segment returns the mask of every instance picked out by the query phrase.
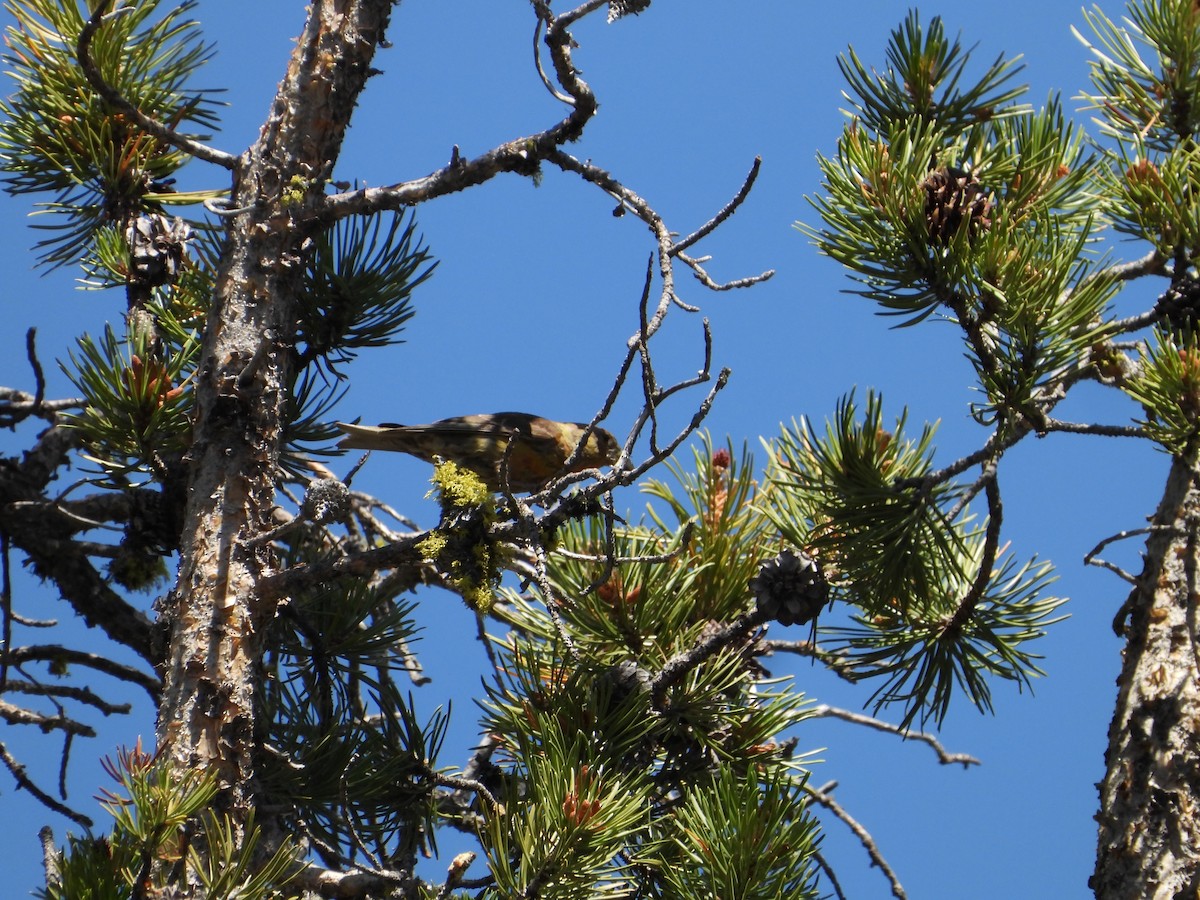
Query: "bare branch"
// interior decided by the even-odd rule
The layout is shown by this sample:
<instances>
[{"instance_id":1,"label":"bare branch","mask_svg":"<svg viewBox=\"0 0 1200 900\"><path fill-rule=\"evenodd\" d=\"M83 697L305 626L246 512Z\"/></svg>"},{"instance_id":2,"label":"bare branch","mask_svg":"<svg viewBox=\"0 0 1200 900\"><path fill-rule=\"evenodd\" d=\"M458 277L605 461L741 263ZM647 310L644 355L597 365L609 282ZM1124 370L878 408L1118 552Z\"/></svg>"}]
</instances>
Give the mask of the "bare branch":
<instances>
[{"instance_id":1,"label":"bare branch","mask_svg":"<svg viewBox=\"0 0 1200 900\"><path fill-rule=\"evenodd\" d=\"M561 91L553 89L556 96L570 104L571 110L564 119L540 132L510 140L473 159L452 158L449 164L421 178L388 186L340 193L323 198L317 213L320 223L330 223L351 215L364 215L411 206L482 183L505 171L534 176L541 161L546 160L564 143L578 139L597 108L596 98L588 85L579 75L571 57L574 40L568 29L574 22L603 5L602 0L594 0L556 17L545 0L533 0L534 9L545 29L545 41ZM540 75L545 79L545 72L539 68Z\"/></svg>"},{"instance_id":2,"label":"bare branch","mask_svg":"<svg viewBox=\"0 0 1200 900\"><path fill-rule=\"evenodd\" d=\"M157 702L161 683L156 676L119 663L103 655L89 653L58 645L38 645L12 648L3 654L3 662L17 666L29 662L50 662L74 666L82 666L142 688L153 701Z\"/></svg>"},{"instance_id":3,"label":"bare branch","mask_svg":"<svg viewBox=\"0 0 1200 900\"><path fill-rule=\"evenodd\" d=\"M846 896L843 891L834 871L822 854L819 850L813 850L813 857L821 871L829 881L835 897L841 900L846 900Z\"/></svg>"},{"instance_id":4,"label":"bare branch","mask_svg":"<svg viewBox=\"0 0 1200 900\"><path fill-rule=\"evenodd\" d=\"M39 838L42 845L44 881L48 886L60 880L61 875L60 868L60 857L52 829L48 826L43 826L39 831Z\"/></svg>"},{"instance_id":5,"label":"bare branch","mask_svg":"<svg viewBox=\"0 0 1200 900\"><path fill-rule=\"evenodd\" d=\"M454 788L458 791L470 791L483 798L493 810L498 812L504 809L492 793L482 782L469 777L448 775L429 769L427 773L438 785Z\"/></svg>"},{"instance_id":6,"label":"bare branch","mask_svg":"<svg viewBox=\"0 0 1200 900\"><path fill-rule=\"evenodd\" d=\"M1145 438L1146 434L1143 428L1136 426L1109 425L1096 423L1077 423L1048 418L1043 422L1047 432L1055 431L1064 433L1083 434L1116 437L1124 437Z\"/></svg>"},{"instance_id":7,"label":"bare branch","mask_svg":"<svg viewBox=\"0 0 1200 900\"><path fill-rule=\"evenodd\" d=\"M27 329L26 338L26 344L27 358L33 371L35 382L35 392L31 412L39 412L45 397L45 381L44 372L37 357L36 346L36 327Z\"/></svg>"},{"instance_id":8,"label":"bare branch","mask_svg":"<svg viewBox=\"0 0 1200 900\"><path fill-rule=\"evenodd\" d=\"M40 802L48 808L64 816L76 824L88 829L92 828L94 823L89 817L68 807L43 791L27 776L25 767L15 759L4 744L0 742L0 760L13 776L19 788L27 790Z\"/></svg>"},{"instance_id":9,"label":"bare branch","mask_svg":"<svg viewBox=\"0 0 1200 900\"><path fill-rule=\"evenodd\" d=\"M741 278L721 283L714 281L701 264L702 260L694 259L683 253L676 253L677 258L691 269L699 281L706 287L714 291L720 292L751 287L769 280L775 274L775 270L767 270L757 275Z\"/></svg>"},{"instance_id":10,"label":"bare branch","mask_svg":"<svg viewBox=\"0 0 1200 900\"><path fill-rule=\"evenodd\" d=\"M839 719L898 736L905 740L916 740L927 744L934 749L941 764L961 764L965 768L982 764L980 760L968 754L948 752L934 736L925 732L913 732L869 716L821 703L805 712L815 718L827 717Z\"/></svg>"},{"instance_id":11,"label":"bare branch","mask_svg":"<svg viewBox=\"0 0 1200 900\"><path fill-rule=\"evenodd\" d=\"M421 532L385 546L318 562L301 564L262 579L258 586L258 600L263 601L277 600L306 586L349 575L367 577L382 569L394 568L407 571L407 580L414 586L426 580L427 568L423 563L417 546L430 533Z\"/></svg>"},{"instance_id":12,"label":"bare branch","mask_svg":"<svg viewBox=\"0 0 1200 900\"><path fill-rule=\"evenodd\" d=\"M1123 281L1132 280L1146 275L1157 274L1166 274L1166 260L1154 249L1141 258L1124 263L1109 266L1092 274L1089 279L1110 278Z\"/></svg>"},{"instance_id":13,"label":"bare branch","mask_svg":"<svg viewBox=\"0 0 1200 900\"><path fill-rule=\"evenodd\" d=\"M0 582L0 630L0 650L4 651L0 663L0 693L6 692L8 683L8 670L10 663L9 651L12 646L12 627L13 621L11 576L10 569L10 543L7 533L0 532Z\"/></svg>"},{"instance_id":14,"label":"bare branch","mask_svg":"<svg viewBox=\"0 0 1200 900\"><path fill-rule=\"evenodd\" d=\"M1138 578L1112 563L1097 557L1099 553L1110 544L1133 537L1164 531L1176 531L1172 527L1158 525L1122 531L1102 540L1086 554L1083 560L1084 564L1105 568L1132 585L1137 585Z\"/></svg>"},{"instance_id":15,"label":"bare branch","mask_svg":"<svg viewBox=\"0 0 1200 900\"><path fill-rule=\"evenodd\" d=\"M51 698L72 700L95 708L106 716L116 714L128 714L133 709L130 703L118 704L110 703L97 695L89 688L64 685L45 685L24 681L10 681L6 686L6 691L33 696L43 696Z\"/></svg>"},{"instance_id":16,"label":"bare branch","mask_svg":"<svg viewBox=\"0 0 1200 900\"><path fill-rule=\"evenodd\" d=\"M403 894L410 889L414 889L418 882L412 875L401 872L339 872L320 868L307 863L299 872L292 876L288 884L320 897L351 900L391 894L399 890Z\"/></svg>"},{"instance_id":17,"label":"bare branch","mask_svg":"<svg viewBox=\"0 0 1200 900\"><path fill-rule=\"evenodd\" d=\"M78 529L55 505L46 503L41 489L65 461L78 436L67 435L63 428L51 428L41 436L37 446L29 452L18 467L0 467L0 530L8 535L12 546L24 552L41 576L54 582L63 597L89 626L99 627L112 639L131 648L146 660L151 661L151 624L147 617L113 590L71 536ZM44 504L39 511L26 504Z\"/></svg>"},{"instance_id":18,"label":"bare branch","mask_svg":"<svg viewBox=\"0 0 1200 900\"><path fill-rule=\"evenodd\" d=\"M824 650L814 641L804 640L796 641L777 639L762 639L757 645L764 656L779 652L785 652L810 657L823 664L832 672L845 680L853 682L859 680L853 673L860 665L843 652L832 652Z\"/></svg>"},{"instance_id":19,"label":"bare branch","mask_svg":"<svg viewBox=\"0 0 1200 900\"><path fill-rule=\"evenodd\" d=\"M855 819L826 791L805 785L803 789L815 802L827 809L851 829L867 852L872 864L878 866L890 883L892 894L898 900L906 900L907 896L895 873L882 855L870 833Z\"/></svg>"},{"instance_id":20,"label":"bare branch","mask_svg":"<svg viewBox=\"0 0 1200 900\"><path fill-rule=\"evenodd\" d=\"M82 408L85 401L81 398L70 398L46 401L26 392L12 388L0 387L0 427L10 428L27 418L34 416L52 423L57 421L59 411Z\"/></svg>"},{"instance_id":21,"label":"bare branch","mask_svg":"<svg viewBox=\"0 0 1200 900\"><path fill-rule=\"evenodd\" d=\"M987 524L979 568L972 583L943 629L942 634L956 634L968 620L983 596L992 575L999 547L999 540L1003 517L1003 507L994 462L986 466L984 474L984 488L988 509Z\"/></svg>"},{"instance_id":22,"label":"bare branch","mask_svg":"<svg viewBox=\"0 0 1200 900\"><path fill-rule=\"evenodd\" d=\"M672 255L679 255L703 238L710 234L734 213L746 199L756 180L760 170L762 161L760 157L756 157L751 168L738 191L732 199L708 221L686 237L674 243L671 248Z\"/></svg>"},{"instance_id":23,"label":"bare branch","mask_svg":"<svg viewBox=\"0 0 1200 900\"><path fill-rule=\"evenodd\" d=\"M95 731L89 726L68 718L63 714L46 715L0 700L0 718L11 725L32 725L46 732L55 730L87 737L95 737Z\"/></svg>"}]
</instances>

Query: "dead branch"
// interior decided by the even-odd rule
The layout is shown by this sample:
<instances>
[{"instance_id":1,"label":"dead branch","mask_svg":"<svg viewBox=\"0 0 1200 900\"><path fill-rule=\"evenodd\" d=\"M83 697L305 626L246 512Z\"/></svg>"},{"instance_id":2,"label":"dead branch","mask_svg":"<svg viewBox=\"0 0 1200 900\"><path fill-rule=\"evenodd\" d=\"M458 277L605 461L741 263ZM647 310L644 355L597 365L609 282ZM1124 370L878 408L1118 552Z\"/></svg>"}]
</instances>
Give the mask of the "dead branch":
<instances>
[{"instance_id":1,"label":"dead branch","mask_svg":"<svg viewBox=\"0 0 1200 900\"><path fill-rule=\"evenodd\" d=\"M981 765L980 760L968 754L962 753L952 753L946 750L936 737L926 732L913 732L869 716L825 704L821 704L806 711L808 715L817 718L826 717L839 719L898 736L906 740L914 740L925 743L934 749L941 764L960 764L967 768L973 765Z\"/></svg>"},{"instance_id":2,"label":"dead branch","mask_svg":"<svg viewBox=\"0 0 1200 900\"><path fill-rule=\"evenodd\" d=\"M94 824L91 818L68 807L43 791L27 777L25 767L14 758L3 743L0 743L0 760L13 776L19 787L28 791L48 808L64 816L79 825L90 830Z\"/></svg>"},{"instance_id":3,"label":"dead branch","mask_svg":"<svg viewBox=\"0 0 1200 900\"><path fill-rule=\"evenodd\" d=\"M867 852L872 864L878 867L890 883L892 894L898 900L906 900L907 896L896 874L883 856L869 831L852 816L826 791L805 785L803 789L814 802L827 809L853 832Z\"/></svg>"}]
</instances>

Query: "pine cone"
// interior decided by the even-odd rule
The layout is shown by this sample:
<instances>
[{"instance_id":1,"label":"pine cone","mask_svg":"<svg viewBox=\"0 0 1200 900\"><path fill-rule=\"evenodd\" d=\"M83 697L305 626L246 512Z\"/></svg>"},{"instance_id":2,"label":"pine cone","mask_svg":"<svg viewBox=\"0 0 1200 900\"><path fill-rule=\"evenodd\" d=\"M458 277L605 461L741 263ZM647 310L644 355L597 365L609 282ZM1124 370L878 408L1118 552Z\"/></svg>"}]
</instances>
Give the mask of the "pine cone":
<instances>
[{"instance_id":1,"label":"pine cone","mask_svg":"<svg viewBox=\"0 0 1200 900\"><path fill-rule=\"evenodd\" d=\"M756 576L750 579L749 587L756 599L757 607L763 614L785 626L809 622L815 618L828 601L830 588L818 562L806 554L787 549L777 556L762 563Z\"/></svg>"},{"instance_id":2,"label":"pine cone","mask_svg":"<svg viewBox=\"0 0 1200 900\"><path fill-rule=\"evenodd\" d=\"M609 0L609 7L607 20L610 23L628 14L638 14L649 7L651 0Z\"/></svg>"},{"instance_id":3,"label":"pine cone","mask_svg":"<svg viewBox=\"0 0 1200 900\"><path fill-rule=\"evenodd\" d=\"M925 213L929 237L932 244L944 245L949 243L960 228L965 218L969 219L968 239L972 241L991 226L992 198L973 173L956 167L941 167L929 173L922 185L926 193Z\"/></svg>"},{"instance_id":4,"label":"pine cone","mask_svg":"<svg viewBox=\"0 0 1200 900\"><path fill-rule=\"evenodd\" d=\"M1186 278L1173 286L1160 297L1155 306L1155 312L1161 316L1162 323L1175 333L1184 336L1196 332L1200 325L1200 281L1190 278Z\"/></svg>"},{"instance_id":5,"label":"pine cone","mask_svg":"<svg viewBox=\"0 0 1200 900\"><path fill-rule=\"evenodd\" d=\"M175 282L179 274L185 255L186 242L192 239L192 229L180 218L170 219L163 214L142 214L128 225L125 236L130 250L133 273L142 284L151 287Z\"/></svg>"}]
</instances>

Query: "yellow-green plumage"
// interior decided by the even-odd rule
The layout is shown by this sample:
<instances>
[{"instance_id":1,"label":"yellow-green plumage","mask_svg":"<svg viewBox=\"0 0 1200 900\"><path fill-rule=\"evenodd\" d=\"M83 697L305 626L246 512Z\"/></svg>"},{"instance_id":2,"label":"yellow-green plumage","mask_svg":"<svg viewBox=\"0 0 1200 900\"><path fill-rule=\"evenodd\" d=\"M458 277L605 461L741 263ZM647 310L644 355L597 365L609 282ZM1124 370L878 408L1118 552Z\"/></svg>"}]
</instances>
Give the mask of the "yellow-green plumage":
<instances>
[{"instance_id":1,"label":"yellow-green plumage","mask_svg":"<svg viewBox=\"0 0 1200 900\"><path fill-rule=\"evenodd\" d=\"M578 456L568 469L565 464L583 437L587 426L582 423L563 423L524 413L504 412L450 418L429 424L408 426L386 423L376 426L335 423L346 435L337 446L346 449L383 450L403 452L431 462L437 457L453 461L479 475L492 490L501 491L504 480L501 472L507 452L507 487L514 491L536 491L567 471L576 472L616 462L621 450L612 434L603 429L594 429Z\"/></svg>"}]
</instances>

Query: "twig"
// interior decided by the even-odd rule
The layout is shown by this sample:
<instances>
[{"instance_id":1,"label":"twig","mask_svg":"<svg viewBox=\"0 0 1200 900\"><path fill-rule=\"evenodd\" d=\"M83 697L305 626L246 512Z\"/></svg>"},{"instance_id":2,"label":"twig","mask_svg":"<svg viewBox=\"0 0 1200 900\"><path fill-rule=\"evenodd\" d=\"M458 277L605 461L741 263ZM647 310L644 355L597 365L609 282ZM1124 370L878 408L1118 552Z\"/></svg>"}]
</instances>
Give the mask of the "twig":
<instances>
[{"instance_id":1,"label":"twig","mask_svg":"<svg viewBox=\"0 0 1200 900\"><path fill-rule=\"evenodd\" d=\"M459 791L470 791L482 797L494 811L502 809L501 805L487 787L481 782L476 779L462 776L453 776L440 773L432 769L428 769L427 773L438 785L454 788Z\"/></svg>"},{"instance_id":2,"label":"twig","mask_svg":"<svg viewBox=\"0 0 1200 900\"><path fill-rule=\"evenodd\" d=\"M696 259L682 253L677 253L677 258L691 269L699 281L706 287L713 291L722 292L750 287L765 282L774 276L775 270L766 270L758 275L750 276L725 282L716 282L701 265L702 260Z\"/></svg>"},{"instance_id":3,"label":"twig","mask_svg":"<svg viewBox=\"0 0 1200 900\"><path fill-rule=\"evenodd\" d=\"M399 891L401 896L420 895L415 888L421 883L410 874L397 871L361 871L343 872L320 868L309 863L304 863L298 872L291 876L289 887L300 888L318 897L365 898L387 895Z\"/></svg>"},{"instance_id":4,"label":"twig","mask_svg":"<svg viewBox=\"0 0 1200 900\"><path fill-rule=\"evenodd\" d=\"M898 490L914 487L925 489L944 482L990 459L996 459L1026 436L1030 430L1027 425L1018 424L1009 432L994 431L981 448L956 460L944 467L919 478L898 480L895 485Z\"/></svg>"},{"instance_id":5,"label":"twig","mask_svg":"<svg viewBox=\"0 0 1200 900\"><path fill-rule=\"evenodd\" d=\"M67 789L66 784L70 758L74 737L73 733L67 732L64 736L63 749L60 755L58 779L58 785L59 795L65 799L67 795Z\"/></svg>"},{"instance_id":6,"label":"twig","mask_svg":"<svg viewBox=\"0 0 1200 900\"><path fill-rule=\"evenodd\" d=\"M35 413L41 410L45 394L45 381L44 372L37 357L36 346L36 328L31 327L26 332L26 346L27 358L33 371L35 382L35 392L30 412Z\"/></svg>"},{"instance_id":7,"label":"twig","mask_svg":"<svg viewBox=\"0 0 1200 900\"><path fill-rule=\"evenodd\" d=\"M39 831L38 835L42 847L44 880L47 887L57 884L61 879L60 856L55 842L53 830L48 826L43 826Z\"/></svg>"},{"instance_id":8,"label":"twig","mask_svg":"<svg viewBox=\"0 0 1200 900\"><path fill-rule=\"evenodd\" d=\"M8 686L8 670L12 645L12 591L10 567L10 544L7 532L3 530L0 534L0 584L0 616L2 616L0 640L0 694L6 693Z\"/></svg>"},{"instance_id":9,"label":"twig","mask_svg":"<svg viewBox=\"0 0 1200 900\"><path fill-rule=\"evenodd\" d=\"M533 57L536 71L544 86L554 98L568 105L574 106L574 99L568 95L558 90L549 79L542 65L540 47L540 39L546 19L550 16L548 5L535 3L535 9L538 14L533 36Z\"/></svg>"},{"instance_id":10,"label":"twig","mask_svg":"<svg viewBox=\"0 0 1200 900\"><path fill-rule=\"evenodd\" d=\"M95 737L95 730L89 726L71 719L60 713L52 716L40 713L0 700L0 719L11 725L33 725L45 732L59 730L65 733L73 733L88 737Z\"/></svg>"},{"instance_id":11,"label":"twig","mask_svg":"<svg viewBox=\"0 0 1200 900\"><path fill-rule=\"evenodd\" d=\"M156 676L119 663L105 656L77 650L59 645L35 645L15 648L5 651L4 663L17 665L32 661L43 661L87 667L120 680L143 688L153 701L158 702L161 683Z\"/></svg>"},{"instance_id":12,"label":"twig","mask_svg":"<svg viewBox=\"0 0 1200 900\"><path fill-rule=\"evenodd\" d=\"M882 855L870 833L854 818L827 792L805 785L803 789L814 801L828 810L850 828L866 851L873 865L879 867L890 883L892 894L898 900L906 900L907 896L895 873Z\"/></svg>"},{"instance_id":13,"label":"twig","mask_svg":"<svg viewBox=\"0 0 1200 900\"><path fill-rule=\"evenodd\" d=\"M814 850L813 857L821 871L829 881L835 896L841 900L846 900L846 896L842 890L839 882L834 871L822 854L819 850Z\"/></svg>"},{"instance_id":14,"label":"twig","mask_svg":"<svg viewBox=\"0 0 1200 900\"><path fill-rule=\"evenodd\" d=\"M1092 565L1107 569L1129 583L1136 586L1138 582L1137 577L1130 574L1114 564L1102 559L1098 558L1098 554L1107 546L1113 543L1133 537L1166 531L1171 532L1177 530L1170 526L1155 525L1134 529L1122 531L1103 539L1084 556L1083 561L1085 565Z\"/></svg>"},{"instance_id":15,"label":"twig","mask_svg":"<svg viewBox=\"0 0 1200 900\"><path fill-rule=\"evenodd\" d=\"M671 248L672 255L678 255L711 233L725 221L732 216L748 196L758 176L762 161L761 157L756 156L750 170L738 191L732 199L708 221L686 237L674 243Z\"/></svg>"},{"instance_id":16,"label":"twig","mask_svg":"<svg viewBox=\"0 0 1200 900\"><path fill-rule=\"evenodd\" d=\"M981 765L981 760L966 753L952 753L946 750L936 737L926 732L907 731L899 726L859 713L825 704L821 704L806 711L807 715L817 718L824 717L835 718L898 736L906 740L913 740L926 743L934 750L941 764L961 764L965 769L973 765Z\"/></svg>"},{"instance_id":17,"label":"twig","mask_svg":"<svg viewBox=\"0 0 1200 900\"><path fill-rule=\"evenodd\" d=\"M1003 515L1003 507L997 480L995 462L985 468L984 488L988 509L987 524L979 568L973 581L966 593L960 600L955 611L942 630L942 634L955 634L963 627L983 596L991 578L998 551Z\"/></svg>"},{"instance_id":18,"label":"twig","mask_svg":"<svg viewBox=\"0 0 1200 900\"><path fill-rule=\"evenodd\" d=\"M50 698L63 698L92 707L106 716L131 713L132 704L126 703L116 704L110 703L97 695L89 688L66 685L44 685L26 681L13 681L6 685L7 690L15 694L22 694L28 696L42 696Z\"/></svg>"},{"instance_id":19,"label":"twig","mask_svg":"<svg viewBox=\"0 0 1200 900\"><path fill-rule=\"evenodd\" d=\"M457 159L421 178L388 186L344 192L323 198L316 216L319 224L330 223L349 216L404 208L480 184L503 172L531 175L536 174L540 161L548 159L563 144L578 139L598 108L594 92L580 76L572 58L574 39L568 29L575 21L603 6L606 0L592 0L562 15L554 16L546 0L533 0L534 10L545 22L545 41L562 94L570 97L571 111L565 118L540 132L510 140L473 159Z\"/></svg>"},{"instance_id":20,"label":"twig","mask_svg":"<svg viewBox=\"0 0 1200 900\"><path fill-rule=\"evenodd\" d=\"M850 682L856 682L860 679L854 675L852 671L860 665L843 652L832 652L824 650L814 641L801 640L763 639L757 645L765 655L777 652L786 652L809 657L823 664L836 675Z\"/></svg>"},{"instance_id":21,"label":"twig","mask_svg":"<svg viewBox=\"0 0 1200 900\"><path fill-rule=\"evenodd\" d=\"M758 608L744 614L687 650L669 659L649 683L652 707L660 711L665 707L666 691L701 663L768 620L768 615Z\"/></svg>"},{"instance_id":22,"label":"twig","mask_svg":"<svg viewBox=\"0 0 1200 900\"><path fill-rule=\"evenodd\" d=\"M7 749L6 745L0 742L0 760L13 776L19 788L27 790L40 802L48 808L64 816L79 825L90 830L94 823L89 817L68 807L43 791L27 776L25 767L16 760Z\"/></svg>"},{"instance_id":23,"label":"twig","mask_svg":"<svg viewBox=\"0 0 1200 900\"><path fill-rule=\"evenodd\" d=\"M606 562L610 560L618 564L640 563L647 564L656 564L668 562L678 558L681 553L687 548L696 525L695 521L690 521L685 524L675 549L659 554L649 554L630 556L615 556L611 557L577 552L568 550L562 547L556 547L553 552L557 555L570 559L583 562Z\"/></svg>"},{"instance_id":24,"label":"twig","mask_svg":"<svg viewBox=\"0 0 1200 900\"><path fill-rule=\"evenodd\" d=\"M310 563L303 563L262 579L258 584L257 596L261 601L275 600L303 587L346 575L369 576L383 568L405 569L408 582L414 585L421 582L425 567L417 547L429 532L421 532L401 539L385 546Z\"/></svg>"},{"instance_id":25,"label":"twig","mask_svg":"<svg viewBox=\"0 0 1200 900\"><path fill-rule=\"evenodd\" d=\"M1143 438L1147 436L1143 428L1136 426L1109 425L1098 423L1078 423L1062 421L1047 417L1044 423L1046 432L1054 431L1066 433L1094 435L1116 437L1126 437Z\"/></svg>"}]
</instances>

